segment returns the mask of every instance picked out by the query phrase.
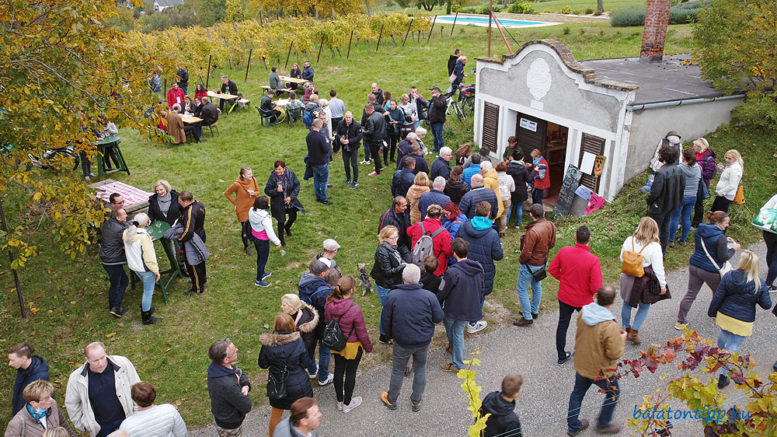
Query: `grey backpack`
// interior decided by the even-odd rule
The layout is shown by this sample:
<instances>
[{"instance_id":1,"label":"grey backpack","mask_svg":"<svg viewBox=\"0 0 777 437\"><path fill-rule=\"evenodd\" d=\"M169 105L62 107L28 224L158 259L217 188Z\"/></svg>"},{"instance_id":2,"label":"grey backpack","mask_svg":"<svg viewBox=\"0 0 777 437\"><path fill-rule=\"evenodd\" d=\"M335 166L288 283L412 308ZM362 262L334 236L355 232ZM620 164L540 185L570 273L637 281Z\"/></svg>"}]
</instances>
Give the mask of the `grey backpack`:
<instances>
[{"instance_id":1,"label":"grey backpack","mask_svg":"<svg viewBox=\"0 0 777 437\"><path fill-rule=\"evenodd\" d=\"M422 235L413 247L411 254L411 262L423 270L423 259L430 255L434 255L433 244L433 239L443 231L446 230L442 227L430 234L425 231L423 224L423 222L419 222L422 233Z\"/></svg>"}]
</instances>

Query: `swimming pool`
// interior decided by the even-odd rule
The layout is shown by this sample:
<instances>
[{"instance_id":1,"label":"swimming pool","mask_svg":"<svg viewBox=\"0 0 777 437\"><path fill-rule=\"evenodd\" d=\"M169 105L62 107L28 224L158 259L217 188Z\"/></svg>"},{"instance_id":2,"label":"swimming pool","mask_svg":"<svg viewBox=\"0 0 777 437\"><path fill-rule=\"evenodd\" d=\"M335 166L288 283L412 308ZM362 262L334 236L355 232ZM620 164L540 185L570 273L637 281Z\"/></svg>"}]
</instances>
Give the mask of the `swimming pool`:
<instances>
[{"instance_id":1,"label":"swimming pool","mask_svg":"<svg viewBox=\"0 0 777 437\"><path fill-rule=\"evenodd\" d=\"M536 27L556 25L560 23L555 23L535 21L526 21L510 19L498 18L501 25L505 27L513 28ZM488 26L489 20L487 16L459 16L456 20L456 25L465 25ZM437 17L437 23L453 24L455 17L451 15L447 15Z\"/></svg>"}]
</instances>

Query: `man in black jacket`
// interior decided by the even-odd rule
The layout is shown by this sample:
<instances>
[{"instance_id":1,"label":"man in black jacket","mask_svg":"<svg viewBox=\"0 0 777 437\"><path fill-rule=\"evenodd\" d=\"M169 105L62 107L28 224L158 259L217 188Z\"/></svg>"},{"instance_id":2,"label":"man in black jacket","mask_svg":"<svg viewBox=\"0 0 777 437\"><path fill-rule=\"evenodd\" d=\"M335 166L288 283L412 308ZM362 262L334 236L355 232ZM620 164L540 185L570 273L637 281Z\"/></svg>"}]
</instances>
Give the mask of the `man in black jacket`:
<instances>
[{"instance_id":1,"label":"man in black jacket","mask_svg":"<svg viewBox=\"0 0 777 437\"><path fill-rule=\"evenodd\" d=\"M260 110L262 117L268 117L271 124L277 122L281 112L275 108L276 106L272 99L275 95L275 92L273 90L269 90L265 96L263 96L260 102Z\"/></svg>"},{"instance_id":2,"label":"man in black jacket","mask_svg":"<svg viewBox=\"0 0 777 437\"><path fill-rule=\"evenodd\" d=\"M184 229L183 233L178 240L181 245L186 241L192 238L193 234L197 234L204 244L206 241L206 234L204 229L205 213L205 208L202 203L194 200L192 193L184 191L179 194L178 199L179 204L182 208L182 212L179 220ZM184 293L188 296L198 293L200 294L204 293L204 286L207 281L205 261L193 266L186 261L186 270L192 282L192 288Z\"/></svg>"},{"instance_id":3,"label":"man in black jacket","mask_svg":"<svg viewBox=\"0 0 777 437\"><path fill-rule=\"evenodd\" d=\"M109 277L110 286L108 295L110 314L118 318L122 317L128 310L122 307L122 302L129 280L123 266L127 264L122 237L124 231L128 226L126 222L127 215L123 207L112 211L109 219L102 224L101 231L100 259Z\"/></svg>"},{"instance_id":4,"label":"man in black jacket","mask_svg":"<svg viewBox=\"0 0 777 437\"><path fill-rule=\"evenodd\" d=\"M475 215L476 207L479 202L486 201L490 203L492 207L489 217L492 221L495 219L498 209L498 200L494 191L484 187L483 178L481 174L476 174L471 177L472 190L466 193L462 198L459 204L459 210L471 220Z\"/></svg>"},{"instance_id":5,"label":"man in black jacket","mask_svg":"<svg viewBox=\"0 0 777 437\"><path fill-rule=\"evenodd\" d=\"M371 86L371 91L374 96L375 94L376 102L376 103L382 106L385 104L383 94L384 94L383 90L379 87L377 83L372 83Z\"/></svg>"},{"instance_id":6,"label":"man in black jacket","mask_svg":"<svg viewBox=\"0 0 777 437\"><path fill-rule=\"evenodd\" d=\"M434 151L439 152L441 148L445 146L443 136L443 126L446 120L447 100L441 93L440 87L436 87L431 88L432 94L432 98L430 104L428 119L431 127L434 139Z\"/></svg>"},{"instance_id":7,"label":"man in black jacket","mask_svg":"<svg viewBox=\"0 0 777 437\"><path fill-rule=\"evenodd\" d=\"M181 65L179 65L177 71L177 75L179 79L177 82L179 87L183 90L185 96L187 95L189 75L186 69Z\"/></svg>"},{"instance_id":8,"label":"man in black jacket","mask_svg":"<svg viewBox=\"0 0 777 437\"><path fill-rule=\"evenodd\" d=\"M517 374L509 374L503 380L501 386L501 391L495 391L490 393L484 398L480 411L482 415L491 414L483 431L483 437L523 437L520 420L514 411L515 407L515 402L522 390L523 379L521 375Z\"/></svg>"},{"instance_id":9,"label":"man in black jacket","mask_svg":"<svg viewBox=\"0 0 777 437\"><path fill-rule=\"evenodd\" d=\"M203 120L203 126L209 126L218 121L219 113L216 105L211 102L208 97L202 97L202 107L200 110L200 116Z\"/></svg>"},{"instance_id":10,"label":"man in black jacket","mask_svg":"<svg viewBox=\"0 0 777 437\"><path fill-rule=\"evenodd\" d=\"M394 226L398 229L399 235L397 243L397 249L404 261L409 261L410 257L411 240L407 234L407 229L411 226L411 221L409 215L407 199L401 195L394 196L392 207L382 214L379 221L378 234L386 226L390 225Z\"/></svg>"},{"instance_id":11,"label":"man in black jacket","mask_svg":"<svg viewBox=\"0 0 777 437\"><path fill-rule=\"evenodd\" d=\"M392 179L391 192L392 190L392 196L406 196L409 189L414 183L416 162L412 156L406 156L403 160L403 167L395 172Z\"/></svg>"},{"instance_id":12,"label":"man in black jacket","mask_svg":"<svg viewBox=\"0 0 777 437\"><path fill-rule=\"evenodd\" d=\"M433 180L438 176L442 176L446 181L449 179L451 169L450 165L450 161L452 157L452 150L447 147L441 147L438 158L433 162L431 169L430 179Z\"/></svg>"},{"instance_id":13,"label":"man in black jacket","mask_svg":"<svg viewBox=\"0 0 777 437\"><path fill-rule=\"evenodd\" d=\"M314 189L317 202L327 205L331 204L327 197L327 188L329 173L328 165L330 149L329 142L321 132L323 124L322 119L318 118L313 121L312 128L306 138L308 154L308 162L312 169L314 181Z\"/></svg>"},{"instance_id":14,"label":"man in black jacket","mask_svg":"<svg viewBox=\"0 0 777 437\"><path fill-rule=\"evenodd\" d=\"M220 91L223 94L228 94L236 96L238 95L238 90L236 85L234 81L229 80L227 75L221 76L222 85ZM223 112L224 110L224 104L227 100L220 99L219 109Z\"/></svg>"},{"instance_id":15,"label":"man in black jacket","mask_svg":"<svg viewBox=\"0 0 777 437\"><path fill-rule=\"evenodd\" d=\"M237 359L238 348L229 339L217 340L210 346L209 351L210 364L207 370L207 379L208 391L211 402L211 409L214 419L218 436L238 437L242 435L242 424L246 415L252 408L252 403L248 394L251 387L248 377L238 368L232 365Z\"/></svg>"},{"instance_id":16,"label":"man in black jacket","mask_svg":"<svg viewBox=\"0 0 777 437\"><path fill-rule=\"evenodd\" d=\"M358 151L362 137L362 128L360 124L354 120L351 111L346 111L343 118L335 128L335 144L339 144L342 149L342 154L345 170L346 179L345 184L351 184L350 189L355 189L358 185ZM351 170L353 170L353 178L351 181Z\"/></svg>"},{"instance_id":17,"label":"man in black jacket","mask_svg":"<svg viewBox=\"0 0 777 437\"><path fill-rule=\"evenodd\" d=\"M659 150L659 160L664 164L655 174L654 180L647 198L648 210L648 215L655 220L658 225L662 251L665 255L668 242L670 217L674 211L682 206L683 194L685 186L685 179L682 171L678 164L679 153L677 147L665 147Z\"/></svg>"},{"instance_id":18,"label":"man in black jacket","mask_svg":"<svg viewBox=\"0 0 777 437\"><path fill-rule=\"evenodd\" d=\"M383 142L386 137L385 121L385 117L381 114L375 111L375 107L371 104L366 104L365 109L366 119L363 125L363 135L365 144L365 148L369 146L371 158L374 162L375 170L368 176L375 176L379 175L382 169L380 151L383 146Z\"/></svg>"},{"instance_id":19,"label":"man in black jacket","mask_svg":"<svg viewBox=\"0 0 777 437\"><path fill-rule=\"evenodd\" d=\"M448 62L447 65L447 71L449 77L452 73L456 64L456 63L461 55L461 50L457 48L456 50L455 48L454 54L449 56Z\"/></svg>"},{"instance_id":20,"label":"man in black jacket","mask_svg":"<svg viewBox=\"0 0 777 437\"><path fill-rule=\"evenodd\" d=\"M414 160L415 164L413 172L414 174L418 174L420 172L424 172L429 176L430 172L428 164L424 158L422 153L420 149L420 145L416 143L411 143L410 148L408 154L404 156L400 162L398 162L398 170L402 170L404 168L406 160L405 158L411 158Z\"/></svg>"}]
</instances>

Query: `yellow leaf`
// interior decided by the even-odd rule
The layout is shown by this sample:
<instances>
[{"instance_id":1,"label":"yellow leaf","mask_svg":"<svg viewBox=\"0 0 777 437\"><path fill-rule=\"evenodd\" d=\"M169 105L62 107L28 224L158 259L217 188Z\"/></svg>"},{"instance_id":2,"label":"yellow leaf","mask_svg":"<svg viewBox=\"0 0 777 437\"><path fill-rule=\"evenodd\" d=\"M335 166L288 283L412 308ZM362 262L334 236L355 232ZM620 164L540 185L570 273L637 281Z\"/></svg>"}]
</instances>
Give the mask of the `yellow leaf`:
<instances>
[{"instance_id":1,"label":"yellow leaf","mask_svg":"<svg viewBox=\"0 0 777 437\"><path fill-rule=\"evenodd\" d=\"M111 338L115 336L116 334L116 332L111 332L113 333L106 334L106 338Z\"/></svg>"}]
</instances>

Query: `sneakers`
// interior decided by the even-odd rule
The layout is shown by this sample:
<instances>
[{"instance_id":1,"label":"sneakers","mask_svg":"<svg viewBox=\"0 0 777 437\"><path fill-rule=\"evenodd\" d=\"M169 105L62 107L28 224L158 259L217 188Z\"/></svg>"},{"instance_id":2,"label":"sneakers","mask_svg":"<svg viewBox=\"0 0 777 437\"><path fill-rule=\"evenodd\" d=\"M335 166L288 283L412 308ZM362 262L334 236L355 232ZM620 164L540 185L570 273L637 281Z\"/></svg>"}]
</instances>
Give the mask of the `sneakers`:
<instances>
[{"instance_id":1,"label":"sneakers","mask_svg":"<svg viewBox=\"0 0 777 437\"><path fill-rule=\"evenodd\" d=\"M391 343L389 338L385 335L380 335L379 338L379 342L382 344L389 344Z\"/></svg>"},{"instance_id":2,"label":"sneakers","mask_svg":"<svg viewBox=\"0 0 777 437\"><path fill-rule=\"evenodd\" d=\"M356 181L355 180L352 184L351 182L350 189L354 189L359 186L359 183Z\"/></svg>"},{"instance_id":3,"label":"sneakers","mask_svg":"<svg viewBox=\"0 0 777 437\"><path fill-rule=\"evenodd\" d=\"M538 318L538 313L532 313L532 318L533 320Z\"/></svg>"},{"instance_id":4,"label":"sneakers","mask_svg":"<svg viewBox=\"0 0 777 437\"><path fill-rule=\"evenodd\" d=\"M730 384L730 380L726 375L721 374L719 377L717 385L718 389L722 389L729 385Z\"/></svg>"},{"instance_id":5,"label":"sneakers","mask_svg":"<svg viewBox=\"0 0 777 437\"><path fill-rule=\"evenodd\" d=\"M263 280L271 276L272 274L272 272L267 271L266 270L262 276L262 280Z\"/></svg>"},{"instance_id":6,"label":"sneakers","mask_svg":"<svg viewBox=\"0 0 777 437\"><path fill-rule=\"evenodd\" d=\"M566 363L571 358L572 354L571 352L567 351L566 350L564 358L560 359L557 361L559 365L562 365Z\"/></svg>"},{"instance_id":7,"label":"sneakers","mask_svg":"<svg viewBox=\"0 0 777 437\"><path fill-rule=\"evenodd\" d=\"M371 164L371 160L364 160L359 163L362 165L367 165Z\"/></svg>"},{"instance_id":8,"label":"sneakers","mask_svg":"<svg viewBox=\"0 0 777 437\"><path fill-rule=\"evenodd\" d=\"M590 422L586 419L582 419L580 420L581 424L581 428L575 431L568 431L567 434L568 436L573 437L579 434L583 431L588 428Z\"/></svg>"},{"instance_id":9,"label":"sneakers","mask_svg":"<svg viewBox=\"0 0 777 437\"><path fill-rule=\"evenodd\" d=\"M771 285L773 286L769 286L768 289L769 293L773 293L777 292L777 286Z\"/></svg>"},{"instance_id":10,"label":"sneakers","mask_svg":"<svg viewBox=\"0 0 777 437\"><path fill-rule=\"evenodd\" d=\"M113 307L115 308L111 308L109 312L113 316L117 318L121 318L122 316L128 312L128 309L120 307Z\"/></svg>"},{"instance_id":11,"label":"sneakers","mask_svg":"<svg viewBox=\"0 0 777 437\"><path fill-rule=\"evenodd\" d=\"M251 256L253 255L253 251L250 246L245 246L244 251L247 255Z\"/></svg>"},{"instance_id":12,"label":"sneakers","mask_svg":"<svg viewBox=\"0 0 777 437\"><path fill-rule=\"evenodd\" d=\"M343 413L348 413L362 404L362 398L358 396L352 397L352 398L350 403L346 405L344 404L342 408Z\"/></svg>"},{"instance_id":13,"label":"sneakers","mask_svg":"<svg viewBox=\"0 0 777 437\"><path fill-rule=\"evenodd\" d=\"M594 428L597 433L604 434L617 434L621 431L621 427L618 425L614 424L610 424L609 426L603 427L598 426L598 425Z\"/></svg>"},{"instance_id":14,"label":"sneakers","mask_svg":"<svg viewBox=\"0 0 777 437\"><path fill-rule=\"evenodd\" d=\"M471 324L471 323L467 325L467 332L471 334L477 333L477 332L481 331L487 327L487 322L483 320L479 321L474 324Z\"/></svg>"},{"instance_id":15,"label":"sneakers","mask_svg":"<svg viewBox=\"0 0 777 437\"><path fill-rule=\"evenodd\" d=\"M449 363L444 365L440 368L444 371L454 373L458 373L458 372L460 369L456 367L453 363Z\"/></svg>"},{"instance_id":16,"label":"sneakers","mask_svg":"<svg viewBox=\"0 0 777 437\"><path fill-rule=\"evenodd\" d=\"M422 402L420 402L417 404L413 403L411 409L414 412L419 412L421 409Z\"/></svg>"},{"instance_id":17,"label":"sneakers","mask_svg":"<svg viewBox=\"0 0 777 437\"><path fill-rule=\"evenodd\" d=\"M320 381L319 379L319 386L325 386L333 382L334 378L334 375L330 373L327 378L323 381Z\"/></svg>"},{"instance_id":18,"label":"sneakers","mask_svg":"<svg viewBox=\"0 0 777 437\"><path fill-rule=\"evenodd\" d=\"M687 324L678 322L674 325L674 329L678 330L679 331L683 331L687 329Z\"/></svg>"},{"instance_id":19,"label":"sneakers","mask_svg":"<svg viewBox=\"0 0 777 437\"><path fill-rule=\"evenodd\" d=\"M318 371L318 367L316 367L316 369L312 372L307 371L310 379L315 379L317 375Z\"/></svg>"},{"instance_id":20,"label":"sneakers","mask_svg":"<svg viewBox=\"0 0 777 437\"><path fill-rule=\"evenodd\" d=\"M271 285L263 280L255 280L255 285L261 287L268 287Z\"/></svg>"},{"instance_id":21,"label":"sneakers","mask_svg":"<svg viewBox=\"0 0 777 437\"><path fill-rule=\"evenodd\" d=\"M522 317L520 319L514 322L513 321L513 325L520 327L522 327L529 326L533 324L533 319L526 319Z\"/></svg>"},{"instance_id":22,"label":"sneakers","mask_svg":"<svg viewBox=\"0 0 777 437\"><path fill-rule=\"evenodd\" d=\"M385 392L381 392L380 397L380 399L386 407L390 410L396 410L397 407L388 400L388 393L384 391Z\"/></svg>"},{"instance_id":23,"label":"sneakers","mask_svg":"<svg viewBox=\"0 0 777 437\"><path fill-rule=\"evenodd\" d=\"M370 176L377 176L381 173L379 173L375 171L372 172L367 175Z\"/></svg>"},{"instance_id":24,"label":"sneakers","mask_svg":"<svg viewBox=\"0 0 777 437\"><path fill-rule=\"evenodd\" d=\"M337 410L342 412L344 407L344 403L338 401L337 404Z\"/></svg>"},{"instance_id":25,"label":"sneakers","mask_svg":"<svg viewBox=\"0 0 777 437\"><path fill-rule=\"evenodd\" d=\"M351 180L350 179L346 179L345 182L345 184L346 186L350 184L351 182Z\"/></svg>"}]
</instances>

